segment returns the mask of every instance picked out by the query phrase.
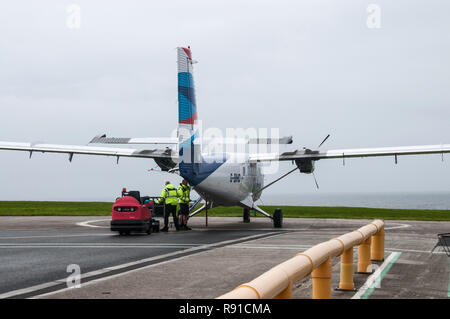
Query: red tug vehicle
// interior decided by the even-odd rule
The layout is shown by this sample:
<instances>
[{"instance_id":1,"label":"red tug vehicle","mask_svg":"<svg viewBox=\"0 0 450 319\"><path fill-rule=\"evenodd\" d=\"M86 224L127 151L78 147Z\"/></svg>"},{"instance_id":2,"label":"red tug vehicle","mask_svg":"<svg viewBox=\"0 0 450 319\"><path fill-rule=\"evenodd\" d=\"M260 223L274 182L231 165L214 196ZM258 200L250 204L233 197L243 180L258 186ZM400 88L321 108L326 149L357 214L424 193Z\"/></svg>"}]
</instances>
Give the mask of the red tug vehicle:
<instances>
[{"instance_id":1,"label":"red tug vehicle","mask_svg":"<svg viewBox=\"0 0 450 319\"><path fill-rule=\"evenodd\" d=\"M158 197L148 197L150 196L140 197L140 191L128 191L124 188L122 191L122 197L117 198L112 208L112 220L110 225L111 231L118 231L120 235L128 235L132 232L144 232L149 235L153 232L159 232L159 220L152 218L163 214L164 210L164 205L158 205L157 203Z\"/></svg>"}]
</instances>

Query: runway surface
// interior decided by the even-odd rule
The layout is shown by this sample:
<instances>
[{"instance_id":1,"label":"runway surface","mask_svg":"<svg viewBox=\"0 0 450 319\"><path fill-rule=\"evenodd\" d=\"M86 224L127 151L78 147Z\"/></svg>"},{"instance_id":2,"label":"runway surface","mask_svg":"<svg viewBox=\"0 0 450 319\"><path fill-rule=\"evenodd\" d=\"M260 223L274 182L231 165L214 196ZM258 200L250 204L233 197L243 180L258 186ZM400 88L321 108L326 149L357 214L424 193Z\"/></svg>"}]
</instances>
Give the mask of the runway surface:
<instances>
[{"instance_id":1,"label":"runway surface","mask_svg":"<svg viewBox=\"0 0 450 319\"><path fill-rule=\"evenodd\" d=\"M305 250L314 245L356 229L370 222L369 220L297 219L285 219L282 230L273 228L270 220L263 218L252 218L251 224L243 224L240 218L210 218L206 228L204 218L193 218L190 222L193 231L161 233L146 235L119 236L109 231L109 219L100 217L0 217L0 298L215 298L243 283L250 281L272 267ZM437 233L450 232L450 222L386 221L386 262L376 265L383 268L382 282L375 288L367 285L368 275L355 273L354 282L360 293L333 291L333 298L449 298L449 259L443 252L429 253L437 241ZM311 278L307 277L295 285L293 293L294 298L311 298ZM78 265L81 271L81 288L68 288L67 279L72 273L66 268L73 264ZM339 258L334 258L332 285L337 288L339 280Z\"/></svg>"}]
</instances>

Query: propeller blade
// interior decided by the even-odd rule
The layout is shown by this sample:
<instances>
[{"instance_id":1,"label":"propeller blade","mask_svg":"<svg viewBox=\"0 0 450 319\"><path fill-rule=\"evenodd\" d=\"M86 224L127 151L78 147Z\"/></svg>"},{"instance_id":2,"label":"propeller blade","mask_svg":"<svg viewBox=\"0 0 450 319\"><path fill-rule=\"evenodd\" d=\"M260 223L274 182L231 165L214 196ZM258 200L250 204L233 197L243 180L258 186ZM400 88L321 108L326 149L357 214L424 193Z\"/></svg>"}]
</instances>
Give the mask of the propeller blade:
<instances>
[{"instance_id":1,"label":"propeller blade","mask_svg":"<svg viewBox=\"0 0 450 319\"><path fill-rule=\"evenodd\" d=\"M312 173L316 186L318 190L319 188L319 186L315 175L313 171Z\"/></svg>"},{"instance_id":2,"label":"propeller blade","mask_svg":"<svg viewBox=\"0 0 450 319\"><path fill-rule=\"evenodd\" d=\"M330 135L329 133L319 145L318 148L320 148L330 136Z\"/></svg>"}]
</instances>

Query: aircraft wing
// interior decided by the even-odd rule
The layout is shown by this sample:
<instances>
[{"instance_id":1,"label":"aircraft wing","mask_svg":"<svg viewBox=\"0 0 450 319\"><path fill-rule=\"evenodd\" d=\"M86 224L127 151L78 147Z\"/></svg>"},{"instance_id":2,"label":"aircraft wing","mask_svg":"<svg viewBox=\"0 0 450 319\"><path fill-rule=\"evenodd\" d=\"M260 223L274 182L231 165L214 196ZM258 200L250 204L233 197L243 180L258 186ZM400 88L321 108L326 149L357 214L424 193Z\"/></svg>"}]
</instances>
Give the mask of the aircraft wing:
<instances>
[{"instance_id":1,"label":"aircraft wing","mask_svg":"<svg viewBox=\"0 0 450 319\"><path fill-rule=\"evenodd\" d=\"M450 144L443 144L441 145L406 146L394 147L368 148L348 149L326 150L325 151L305 149L296 150L292 152L276 153L269 153L251 154L249 158L250 162L271 161L300 160L313 160L328 159L345 158L366 157L389 156L411 155L430 154L437 154L450 153Z\"/></svg>"},{"instance_id":2,"label":"aircraft wing","mask_svg":"<svg viewBox=\"0 0 450 319\"><path fill-rule=\"evenodd\" d=\"M170 137L154 137L138 138L116 137L107 137L106 134L101 134L94 137L89 143L104 144L165 144L178 145L178 139Z\"/></svg>"},{"instance_id":3,"label":"aircraft wing","mask_svg":"<svg viewBox=\"0 0 450 319\"><path fill-rule=\"evenodd\" d=\"M30 152L30 158L33 152L50 153L65 153L69 155L69 160L72 160L74 154L108 156L113 156L117 157L117 161L121 157L148 158L154 159L160 167L160 163L171 168L175 166L174 160L175 160L177 156L175 152L168 148L164 150L158 149L138 149L120 148L100 147L69 145L46 144L42 143L26 143L4 142L0 141L0 150L4 150L25 151Z\"/></svg>"}]
</instances>

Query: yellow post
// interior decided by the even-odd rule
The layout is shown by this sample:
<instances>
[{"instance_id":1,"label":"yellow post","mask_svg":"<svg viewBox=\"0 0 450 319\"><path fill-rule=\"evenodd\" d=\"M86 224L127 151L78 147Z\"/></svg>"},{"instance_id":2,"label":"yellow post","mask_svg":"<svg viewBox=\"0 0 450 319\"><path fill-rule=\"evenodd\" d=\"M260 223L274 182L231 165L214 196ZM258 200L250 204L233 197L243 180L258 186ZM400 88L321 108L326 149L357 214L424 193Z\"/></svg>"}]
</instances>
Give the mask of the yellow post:
<instances>
[{"instance_id":1,"label":"yellow post","mask_svg":"<svg viewBox=\"0 0 450 319\"><path fill-rule=\"evenodd\" d=\"M358 263L357 272L360 273L371 273L372 271L371 263L370 259L371 241L371 237L369 237L362 243L358 246Z\"/></svg>"},{"instance_id":2,"label":"yellow post","mask_svg":"<svg viewBox=\"0 0 450 319\"><path fill-rule=\"evenodd\" d=\"M382 227L378 233L373 236L372 244L371 249L371 260L378 261L383 261L384 259L384 250L385 234L384 227Z\"/></svg>"},{"instance_id":3,"label":"yellow post","mask_svg":"<svg viewBox=\"0 0 450 319\"><path fill-rule=\"evenodd\" d=\"M339 289L344 290L354 290L353 273L353 247L352 247L347 250L341 255L341 267L340 278Z\"/></svg>"},{"instance_id":4,"label":"yellow post","mask_svg":"<svg viewBox=\"0 0 450 319\"><path fill-rule=\"evenodd\" d=\"M331 262L329 258L324 262L312 272L313 290L313 299L331 299L331 279L332 267Z\"/></svg>"},{"instance_id":5,"label":"yellow post","mask_svg":"<svg viewBox=\"0 0 450 319\"><path fill-rule=\"evenodd\" d=\"M289 283L288 287L281 292L272 299L292 299L292 282L289 282Z\"/></svg>"}]
</instances>

